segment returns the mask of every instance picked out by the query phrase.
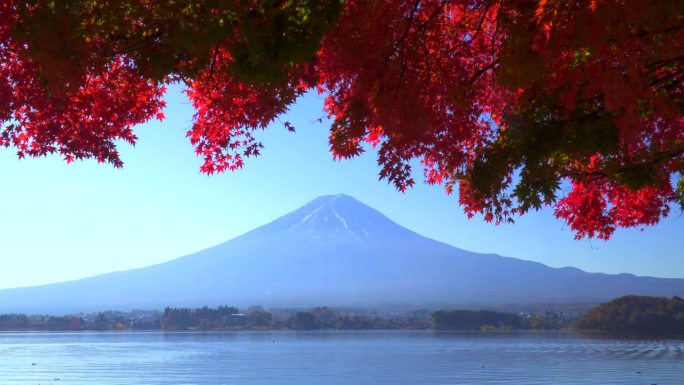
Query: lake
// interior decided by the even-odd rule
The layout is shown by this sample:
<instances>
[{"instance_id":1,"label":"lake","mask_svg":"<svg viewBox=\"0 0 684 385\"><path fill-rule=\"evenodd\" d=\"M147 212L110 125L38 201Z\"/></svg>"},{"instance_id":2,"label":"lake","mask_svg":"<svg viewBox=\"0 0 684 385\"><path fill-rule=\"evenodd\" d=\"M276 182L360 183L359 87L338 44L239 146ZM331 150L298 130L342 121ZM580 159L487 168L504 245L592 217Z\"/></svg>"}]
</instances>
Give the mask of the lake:
<instances>
[{"instance_id":1,"label":"lake","mask_svg":"<svg viewBox=\"0 0 684 385\"><path fill-rule=\"evenodd\" d=\"M684 384L684 338L630 338L566 332L513 332L507 333L406 331L322 332L267 331L263 332L189 333L139 332L20 333L0 333L0 385L61 383L70 384L248 384L427 384Z\"/></svg>"}]
</instances>

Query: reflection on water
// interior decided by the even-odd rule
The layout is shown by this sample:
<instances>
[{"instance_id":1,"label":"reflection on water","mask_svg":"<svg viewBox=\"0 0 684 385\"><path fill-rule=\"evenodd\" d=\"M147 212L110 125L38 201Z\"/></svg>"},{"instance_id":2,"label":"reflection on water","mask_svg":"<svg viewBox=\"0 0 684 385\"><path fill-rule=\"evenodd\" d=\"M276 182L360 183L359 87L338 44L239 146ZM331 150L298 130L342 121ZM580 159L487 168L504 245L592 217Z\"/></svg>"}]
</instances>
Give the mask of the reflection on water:
<instances>
[{"instance_id":1,"label":"reflection on water","mask_svg":"<svg viewBox=\"0 0 684 385\"><path fill-rule=\"evenodd\" d=\"M405 384L684 384L684 338L641 338L600 334L560 333L555 332L465 333L376 331L370 332L259 332L201 333L0 333L0 384L46 384L59 378L60 383L76 384Z\"/></svg>"}]
</instances>

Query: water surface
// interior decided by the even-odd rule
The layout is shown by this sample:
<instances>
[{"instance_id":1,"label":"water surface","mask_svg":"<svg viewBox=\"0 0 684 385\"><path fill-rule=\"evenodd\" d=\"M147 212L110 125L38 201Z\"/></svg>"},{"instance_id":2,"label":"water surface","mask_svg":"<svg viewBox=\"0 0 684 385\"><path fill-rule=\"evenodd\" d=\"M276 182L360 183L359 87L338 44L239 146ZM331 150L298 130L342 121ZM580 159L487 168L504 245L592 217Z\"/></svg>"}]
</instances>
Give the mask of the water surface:
<instances>
[{"instance_id":1,"label":"water surface","mask_svg":"<svg viewBox=\"0 0 684 385\"><path fill-rule=\"evenodd\" d=\"M418 331L328 332L281 332L175 333L152 332L0 333L0 385L52 383L102 385L119 384L235 384L258 385L353 384L684 384L684 338L630 338L555 332L461 333Z\"/></svg>"}]
</instances>

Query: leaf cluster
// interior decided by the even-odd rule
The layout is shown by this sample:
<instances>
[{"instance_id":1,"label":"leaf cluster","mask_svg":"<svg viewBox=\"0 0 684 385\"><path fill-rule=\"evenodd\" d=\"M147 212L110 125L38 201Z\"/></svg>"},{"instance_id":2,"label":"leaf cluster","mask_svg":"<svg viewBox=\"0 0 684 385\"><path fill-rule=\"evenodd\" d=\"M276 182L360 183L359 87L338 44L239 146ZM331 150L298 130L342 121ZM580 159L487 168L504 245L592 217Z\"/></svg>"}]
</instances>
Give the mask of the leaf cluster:
<instances>
[{"instance_id":1,"label":"leaf cluster","mask_svg":"<svg viewBox=\"0 0 684 385\"><path fill-rule=\"evenodd\" d=\"M413 163L419 159L428 183L445 185L447 193L455 192L468 217L480 214L493 223L512 222L514 216L549 205L578 237L609 238L615 228L654 225L677 203L684 208L684 118L684 1L662 0L641 8L640 3L605 0L556 1L442 0L203 0L73 0L10 0L0 3L0 145L17 149L19 157L60 153L67 162L89 157L121 167L115 141L136 142L132 127L154 117L162 119L164 85L181 80L196 112L187 136L202 161L201 171L208 174L241 168L245 158L258 155L263 147L254 134L274 122L303 94L313 88L325 95L324 110L332 121L329 143L335 159L359 156L369 145L377 149L380 177L403 191L414 184Z\"/></svg>"},{"instance_id":2,"label":"leaf cluster","mask_svg":"<svg viewBox=\"0 0 684 385\"><path fill-rule=\"evenodd\" d=\"M211 0L198 1L186 0L159 1L119 0L80 0L68 1L35 0L15 3L19 16L14 30L15 36L26 48L26 54L39 65L42 78L51 87L78 84L86 69L104 65L117 55L125 55L145 77L161 83L170 79L192 79L202 70L213 65L216 58L215 51L221 46L229 47L233 58L228 75L255 82L262 82L282 80L291 65L311 60L319 48L322 35L335 22L341 11L342 3L338 0L315 1L309 0L245 0L233 1Z\"/></svg>"}]
</instances>

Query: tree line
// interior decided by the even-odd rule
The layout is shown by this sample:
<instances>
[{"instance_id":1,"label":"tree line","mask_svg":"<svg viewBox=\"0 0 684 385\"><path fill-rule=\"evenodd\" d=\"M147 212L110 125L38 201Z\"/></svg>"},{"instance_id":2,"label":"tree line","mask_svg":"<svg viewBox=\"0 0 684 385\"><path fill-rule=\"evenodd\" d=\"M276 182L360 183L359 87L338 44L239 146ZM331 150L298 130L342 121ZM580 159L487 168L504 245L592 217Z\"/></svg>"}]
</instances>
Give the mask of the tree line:
<instances>
[{"instance_id":1,"label":"tree line","mask_svg":"<svg viewBox=\"0 0 684 385\"><path fill-rule=\"evenodd\" d=\"M676 296L671 298L629 295L598 305L581 316L571 313L548 311L540 313L515 313L486 310L419 310L398 314L379 315L362 309L346 309L323 306L304 309L266 309L257 306L242 310L232 306L192 308L165 308L163 312L138 310L130 312L109 311L86 314L59 316L50 315L0 314L0 331L67 331L90 330L154 330L175 331L198 330L362 330L385 329L430 329L439 331L450 330L480 330L484 331L503 330L558 330L563 329L645 333L684 333L684 299Z\"/></svg>"},{"instance_id":2,"label":"tree line","mask_svg":"<svg viewBox=\"0 0 684 385\"><path fill-rule=\"evenodd\" d=\"M64 316L46 315L30 315L14 313L0 315L0 331L67 331L90 330L155 330L160 328L160 322L155 316L143 316L132 313L127 313L111 311L106 311L85 315L68 315ZM145 312L153 314L156 312Z\"/></svg>"},{"instance_id":3,"label":"tree line","mask_svg":"<svg viewBox=\"0 0 684 385\"><path fill-rule=\"evenodd\" d=\"M576 322L578 329L599 330L604 331L673 333L684 333L684 299L676 296L671 298L630 295L617 298L611 301L602 304L589 311Z\"/></svg>"},{"instance_id":4,"label":"tree line","mask_svg":"<svg viewBox=\"0 0 684 385\"><path fill-rule=\"evenodd\" d=\"M242 310L232 306L221 306L214 308L205 306L201 308L178 308L166 307L163 312L136 312L128 313L108 311L86 315L62 316L30 316L23 314L10 314L0 315L0 330L26 331L31 330L57 331L72 330L153 330L176 331L198 330L202 331L215 330L363 330L396 329L471 330L557 329L567 327L573 320L558 313L547 312L543 314L519 314L479 310L439 310L432 313L426 310L418 310L400 314L380 315L361 310L338 309L325 306L305 309L274 309L268 311L259 306Z\"/></svg>"},{"instance_id":5,"label":"tree line","mask_svg":"<svg viewBox=\"0 0 684 385\"><path fill-rule=\"evenodd\" d=\"M410 315L387 317L349 312L333 309L325 306L306 309L286 309L278 310L277 314L267 311L260 307L254 307L242 312L234 307L220 307L216 309L205 307L196 309L184 308L166 308L161 321L161 328L165 330L211 330L256 329L330 330L377 329L422 328L429 327L429 319Z\"/></svg>"}]
</instances>

